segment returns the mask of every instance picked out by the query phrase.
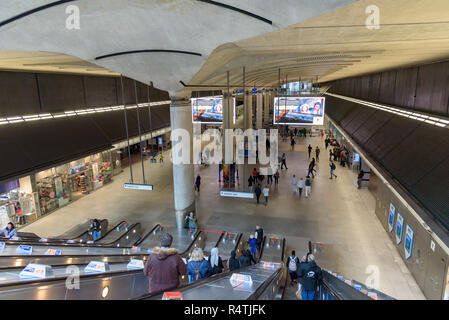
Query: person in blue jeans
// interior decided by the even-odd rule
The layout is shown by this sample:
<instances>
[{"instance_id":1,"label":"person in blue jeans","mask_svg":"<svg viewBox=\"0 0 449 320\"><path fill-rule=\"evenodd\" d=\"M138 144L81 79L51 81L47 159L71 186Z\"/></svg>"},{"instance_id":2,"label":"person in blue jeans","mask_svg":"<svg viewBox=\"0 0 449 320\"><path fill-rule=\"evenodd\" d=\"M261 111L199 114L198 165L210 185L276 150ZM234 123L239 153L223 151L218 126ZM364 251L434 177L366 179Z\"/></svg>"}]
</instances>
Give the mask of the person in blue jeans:
<instances>
[{"instance_id":1,"label":"person in blue jeans","mask_svg":"<svg viewBox=\"0 0 449 320\"><path fill-rule=\"evenodd\" d=\"M332 160L329 165L330 167L330 179L334 178L333 177L334 175L336 179L337 177L338 176L334 174L334 172L336 168L335 164Z\"/></svg>"},{"instance_id":2,"label":"person in blue jeans","mask_svg":"<svg viewBox=\"0 0 449 320\"><path fill-rule=\"evenodd\" d=\"M267 206L268 198L269 194L269 190L268 187L265 187L262 191L263 193L265 202L265 206Z\"/></svg>"},{"instance_id":3,"label":"person in blue jeans","mask_svg":"<svg viewBox=\"0 0 449 320\"><path fill-rule=\"evenodd\" d=\"M101 236L101 227L100 223L98 219L94 219L93 222L92 231L93 237L93 241L94 241L98 240Z\"/></svg>"},{"instance_id":4,"label":"person in blue jeans","mask_svg":"<svg viewBox=\"0 0 449 320\"><path fill-rule=\"evenodd\" d=\"M251 233L249 241L249 245L251 249L251 254L255 261L256 257L257 247L257 239Z\"/></svg>"},{"instance_id":5,"label":"person in blue jeans","mask_svg":"<svg viewBox=\"0 0 449 320\"><path fill-rule=\"evenodd\" d=\"M305 261L299 264L299 267L297 272L299 281L302 284L301 291L302 300L314 300L318 287L323 278L321 269L315 262L315 258L313 254L309 253L306 256Z\"/></svg>"}]
</instances>

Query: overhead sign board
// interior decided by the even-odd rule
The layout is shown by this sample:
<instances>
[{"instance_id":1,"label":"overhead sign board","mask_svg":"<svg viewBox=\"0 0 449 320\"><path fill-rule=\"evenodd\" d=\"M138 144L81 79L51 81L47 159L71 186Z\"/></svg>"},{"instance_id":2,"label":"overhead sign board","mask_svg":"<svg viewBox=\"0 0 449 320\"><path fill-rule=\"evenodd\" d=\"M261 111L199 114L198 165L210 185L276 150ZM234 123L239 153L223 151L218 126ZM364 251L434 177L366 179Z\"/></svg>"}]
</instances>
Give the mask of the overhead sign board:
<instances>
[{"instance_id":1,"label":"overhead sign board","mask_svg":"<svg viewBox=\"0 0 449 320\"><path fill-rule=\"evenodd\" d=\"M142 190L150 191L153 190L153 185L142 184L126 183L125 182L124 187L125 189Z\"/></svg>"},{"instance_id":2,"label":"overhead sign board","mask_svg":"<svg viewBox=\"0 0 449 320\"><path fill-rule=\"evenodd\" d=\"M276 97L274 100L274 124L285 125L324 125L325 97Z\"/></svg>"},{"instance_id":3,"label":"overhead sign board","mask_svg":"<svg viewBox=\"0 0 449 320\"><path fill-rule=\"evenodd\" d=\"M192 121L195 123L208 123L212 124L217 123L223 123L223 96L217 96L213 97L193 98L191 99L192 111Z\"/></svg>"},{"instance_id":4,"label":"overhead sign board","mask_svg":"<svg viewBox=\"0 0 449 320\"><path fill-rule=\"evenodd\" d=\"M247 192L243 192L231 191L221 190L220 192L220 196L225 197L231 197L244 198L253 199L254 197L254 193Z\"/></svg>"}]
</instances>

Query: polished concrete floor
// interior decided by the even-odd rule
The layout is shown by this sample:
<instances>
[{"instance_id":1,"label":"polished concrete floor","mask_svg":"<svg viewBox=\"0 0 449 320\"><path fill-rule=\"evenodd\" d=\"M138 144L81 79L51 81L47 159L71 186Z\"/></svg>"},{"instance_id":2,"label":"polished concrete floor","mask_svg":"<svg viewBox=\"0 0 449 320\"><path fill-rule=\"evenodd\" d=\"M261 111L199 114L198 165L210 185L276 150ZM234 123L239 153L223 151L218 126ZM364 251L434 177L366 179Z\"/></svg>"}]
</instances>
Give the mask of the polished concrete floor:
<instances>
[{"instance_id":1,"label":"polished concrete floor","mask_svg":"<svg viewBox=\"0 0 449 320\"><path fill-rule=\"evenodd\" d=\"M202 178L201 192L197 194L197 206L199 225L210 230L223 230L231 232L253 232L256 225L261 225L266 233L283 235L287 240L288 253L294 248L299 257L306 253L309 241L322 243L323 250L317 253L317 261L323 267L340 273L348 279L353 279L363 283L373 277L372 270L378 270L378 290L398 299L424 299L423 295L374 213L375 199L367 189L358 190L354 184L356 173L337 165L337 179L329 179L328 153L321 138L299 139L294 151L290 151L290 145L281 143L279 152L286 152L288 170L282 170L279 185L270 187L270 195L267 208L262 204L256 205L255 200L227 198L221 198L219 194L221 186L218 182L218 167L213 165L206 167L195 167L195 176L198 172ZM58 235L77 224L94 217L106 218L113 222L125 219L131 222L141 222L147 231L156 223L175 225L173 202L172 169L167 152L164 164L151 164L147 160L145 171L150 182L154 187L154 191L123 190L123 183L129 181L129 170L113 178L114 182L51 214L25 227L23 231L34 232L42 236ZM306 149L309 142L314 149L318 145L321 150L320 160L313 184L310 198L300 197L294 193L291 184L292 174L305 177L309 160ZM141 167L139 163L133 165L135 182L141 182ZM242 168L239 169L240 179L243 180Z\"/></svg>"}]
</instances>

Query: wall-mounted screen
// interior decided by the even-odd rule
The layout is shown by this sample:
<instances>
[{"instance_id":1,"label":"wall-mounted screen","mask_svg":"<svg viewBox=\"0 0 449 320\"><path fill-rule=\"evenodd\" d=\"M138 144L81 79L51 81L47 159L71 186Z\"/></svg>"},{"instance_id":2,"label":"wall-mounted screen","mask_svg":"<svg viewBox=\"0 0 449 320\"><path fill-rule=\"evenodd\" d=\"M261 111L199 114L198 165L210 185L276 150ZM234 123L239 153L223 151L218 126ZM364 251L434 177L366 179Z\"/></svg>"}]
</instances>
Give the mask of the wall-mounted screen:
<instances>
[{"instance_id":1,"label":"wall-mounted screen","mask_svg":"<svg viewBox=\"0 0 449 320\"><path fill-rule=\"evenodd\" d=\"M206 97L202 98L191 98L192 112L192 118L193 122L206 123L222 123L223 119L223 110L222 106L223 98L221 97Z\"/></svg>"},{"instance_id":2,"label":"wall-mounted screen","mask_svg":"<svg viewBox=\"0 0 449 320\"><path fill-rule=\"evenodd\" d=\"M324 125L325 97L276 97L274 100L274 124L285 125Z\"/></svg>"},{"instance_id":3,"label":"wall-mounted screen","mask_svg":"<svg viewBox=\"0 0 449 320\"><path fill-rule=\"evenodd\" d=\"M389 228L390 233L392 231L394 226L395 212L395 206L391 203L390 202L389 217L388 222Z\"/></svg>"},{"instance_id":4,"label":"wall-mounted screen","mask_svg":"<svg viewBox=\"0 0 449 320\"><path fill-rule=\"evenodd\" d=\"M402 242L403 228L404 223L404 219L402 215L399 213L397 214L396 231L396 243L399 244Z\"/></svg>"},{"instance_id":5,"label":"wall-mounted screen","mask_svg":"<svg viewBox=\"0 0 449 320\"><path fill-rule=\"evenodd\" d=\"M404 246L405 254L406 259L408 259L412 256L413 244L414 236L414 232L412 228L407 224L405 236L405 242Z\"/></svg>"}]
</instances>

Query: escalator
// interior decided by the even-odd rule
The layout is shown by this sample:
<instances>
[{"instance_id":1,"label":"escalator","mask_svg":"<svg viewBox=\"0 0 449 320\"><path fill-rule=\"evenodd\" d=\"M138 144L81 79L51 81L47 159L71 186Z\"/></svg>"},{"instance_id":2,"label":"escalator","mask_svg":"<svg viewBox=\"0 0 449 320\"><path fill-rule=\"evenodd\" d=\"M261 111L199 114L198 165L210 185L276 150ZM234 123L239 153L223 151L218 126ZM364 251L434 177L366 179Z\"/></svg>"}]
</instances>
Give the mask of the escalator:
<instances>
[{"instance_id":1,"label":"escalator","mask_svg":"<svg viewBox=\"0 0 449 320\"><path fill-rule=\"evenodd\" d=\"M40 256L41 263L52 262L54 276L42 280L30 279L23 279L17 280L18 275L16 273L16 281L11 280L14 276L10 270L3 270L4 278L0 270L0 299L56 299L60 300L69 299L127 299L130 297L140 296L148 292L148 279L143 274L142 269L132 270L128 270L128 264L131 259L136 259L146 261L148 254L144 253L94 256L68 256L50 257ZM106 272L93 274L85 273L84 269L91 260L108 262L110 270ZM190 255L193 248L204 245L204 239L201 232L197 232L193 240L189 241L181 255L187 259ZM73 265L79 266L79 290L70 289L70 285L66 286L67 277L73 276L71 269L66 268ZM149 232L154 231L157 226Z\"/></svg>"}]
</instances>

